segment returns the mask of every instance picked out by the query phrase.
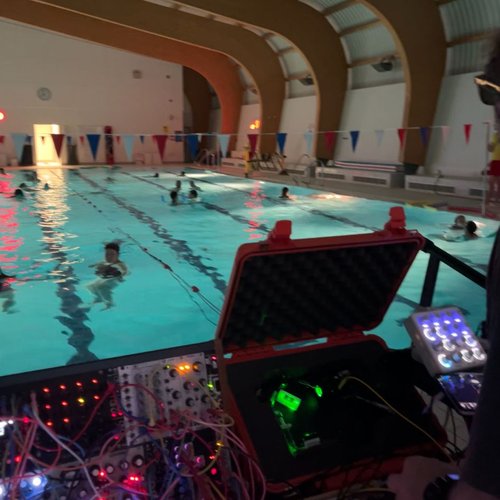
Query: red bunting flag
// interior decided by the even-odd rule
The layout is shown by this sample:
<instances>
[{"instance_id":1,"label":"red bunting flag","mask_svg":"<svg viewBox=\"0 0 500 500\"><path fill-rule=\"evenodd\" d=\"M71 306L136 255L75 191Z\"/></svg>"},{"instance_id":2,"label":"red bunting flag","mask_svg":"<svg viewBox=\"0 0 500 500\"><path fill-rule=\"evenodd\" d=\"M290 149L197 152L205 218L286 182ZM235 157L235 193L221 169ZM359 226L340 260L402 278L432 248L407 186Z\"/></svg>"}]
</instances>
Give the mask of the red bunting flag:
<instances>
[{"instance_id":1,"label":"red bunting flag","mask_svg":"<svg viewBox=\"0 0 500 500\"><path fill-rule=\"evenodd\" d=\"M165 147L168 135L153 135L153 139L156 143L157 144L160 155L160 159L162 160L164 155Z\"/></svg>"},{"instance_id":2,"label":"red bunting flag","mask_svg":"<svg viewBox=\"0 0 500 500\"><path fill-rule=\"evenodd\" d=\"M470 138L470 136L472 124L464 124L464 130L466 143L469 144Z\"/></svg>"},{"instance_id":3,"label":"red bunting flag","mask_svg":"<svg viewBox=\"0 0 500 500\"><path fill-rule=\"evenodd\" d=\"M403 128L398 128L398 134L400 143L400 147L403 147L405 141L407 130Z\"/></svg>"},{"instance_id":4,"label":"red bunting flag","mask_svg":"<svg viewBox=\"0 0 500 500\"><path fill-rule=\"evenodd\" d=\"M81 145L84 145L85 141L85 137L81 135L80 134L79 138Z\"/></svg>"},{"instance_id":5,"label":"red bunting flag","mask_svg":"<svg viewBox=\"0 0 500 500\"><path fill-rule=\"evenodd\" d=\"M60 156L63 141L65 136L65 134L51 134L56 152L58 156L59 158Z\"/></svg>"},{"instance_id":6,"label":"red bunting flag","mask_svg":"<svg viewBox=\"0 0 500 500\"><path fill-rule=\"evenodd\" d=\"M334 142L336 137L336 133L333 131L328 131L324 133L325 144L328 152L331 156L333 154L333 150Z\"/></svg>"},{"instance_id":7,"label":"red bunting flag","mask_svg":"<svg viewBox=\"0 0 500 500\"><path fill-rule=\"evenodd\" d=\"M259 134L248 134L247 136L249 140L250 147L251 153L254 153L256 150L258 135Z\"/></svg>"},{"instance_id":8,"label":"red bunting flag","mask_svg":"<svg viewBox=\"0 0 500 500\"><path fill-rule=\"evenodd\" d=\"M118 135L115 136L115 137L117 144L120 144L121 137Z\"/></svg>"}]
</instances>

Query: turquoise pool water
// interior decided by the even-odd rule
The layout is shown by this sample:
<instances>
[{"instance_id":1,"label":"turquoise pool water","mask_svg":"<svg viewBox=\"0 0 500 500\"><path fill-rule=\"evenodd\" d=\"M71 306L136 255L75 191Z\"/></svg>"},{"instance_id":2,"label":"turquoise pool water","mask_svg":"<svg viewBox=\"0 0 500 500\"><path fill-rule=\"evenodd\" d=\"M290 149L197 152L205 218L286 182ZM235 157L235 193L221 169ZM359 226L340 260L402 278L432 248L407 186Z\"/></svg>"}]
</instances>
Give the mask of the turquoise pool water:
<instances>
[{"instance_id":1,"label":"turquoise pool water","mask_svg":"<svg viewBox=\"0 0 500 500\"><path fill-rule=\"evenodd\" d=\"M16 275L8 290L0 293L0 376L96 359L100 359L206 341L213 338L236 250L241 243L263 240L278 219L292 219L294 238L364 233L381 228L388 218L388 210L393 204L320 192L297 186L289 178L292 201L279 200L281 185L230 177L211 172L188 170L185 178L163 171L157 179L153 170L86 168L75 171L57 168L38 168L39 184L28 182L21 171L0 175L0 265L6 274ZM455 214L405 206L408 228L418 230L443 248L480 271L485 273L493 240L492 235L498 228L498 222L476 218L484 237L468 242L450 242L442 239L443 232L453 219ZM427 254L419 254L383 322L374 331L394 347L408 346L409 339L401 323L418 303L428 258ZM441 266L434 302L436 306L454 304L464 307L473 328L484 318L485 292L456 273ZM95 279L94 269L88 266L104 259L103 244L115 240L121 243L121 257L131 273L112 291L114 306L106 310L99 303L89 307L93 297L86 286ZM193 180L200 188L201 202L170 206L169 192L177 179L182 181L184 194L188 192L188 181ZM23 181L33 188L22 201L11 198L13 191ZM42 188L46 181L50 186L49 191ZM201 291L193 293L192 285Z\"/></svg>"}]
</instances>

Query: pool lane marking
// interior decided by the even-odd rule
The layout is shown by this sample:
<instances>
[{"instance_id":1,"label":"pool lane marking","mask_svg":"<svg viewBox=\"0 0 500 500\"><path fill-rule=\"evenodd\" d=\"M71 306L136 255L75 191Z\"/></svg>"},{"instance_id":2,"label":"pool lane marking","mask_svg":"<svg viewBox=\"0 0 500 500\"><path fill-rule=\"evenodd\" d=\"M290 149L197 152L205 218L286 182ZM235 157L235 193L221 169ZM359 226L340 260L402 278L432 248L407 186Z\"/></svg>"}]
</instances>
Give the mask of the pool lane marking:
<instances>
[{"instance_id":1,"label":"pool lane marking","mask_svg":"<svg viewBox=\"0 0 500 500\"><path fill-rule=\"evenodd\" d=\"M250 226L255 230L259 230L267 234L272 230L264 224L260 224L256 226L252 225L250 220L245 217L233 214L228 210L224 208L214 204L202 200L200 201L196 201L197 205L201 205L209 210L213 210L227 216L240 223ZM120 172L123 174L152 185L161 189L168 192L172 191L172 189L165 186L154 181L149 180L137 175L133 174L129 172Z\"/></svg>"},{"instance_id":2,"label":"pool lane marking","mask_svg":"<svg viewBox=\"0 0 500 500\"><path fill-rule=\"evenodd\" d=\"M41 224L41 231L49 237L51 241L44 243L49 252L57 259L62 267L60 274L64 279L56 282L57 290L56 295L61 299L60 311L67 316L59 315L54 317L63 325L73 333L68 338L68 343L76 350L76 354L69 359L66 364L70 364L90 361L98 359L96 355L89 350L89 347L95 337L93 332L84 322L89 319L85 311L79 308L83 301L76 292L75 284L81 282L74 271L73 266L65 266L64 262L68 261L68 255L61 249L62 244L54 240L54 236L59 235L58 227L62 231L62 226L54 224L54 219L44 213L48 210L42 207L38 212L37 216ZM40 204L39 198L37 201Z\"/></svg>"},{"instance_id":3,"label":"pool lane marking","mask_svg":"<svg viewBox=\"0 0 500 500\"><path fill-rule=\"evenodd\" d=\"M193 294L197 293L201 300L214 312L218 315L220 314L220 309L214 304L201 292L199 288L193 285L190 285L167 264L155 255L149 252L147 248L143 247L140 242L122 229L118 227L114 228L108 226L111 232L125 237L129 239L145 253L160 263L164 268L170 272L173 277L186 292L191 300L199 309L202 314L208 322L215 326L217 326L207 315L200 304L195 300ZM91 205L96 210L104 217L109 219L99 207L89 198L72 187L68 186L70 190L87 204ZM101 190L93 194L104 194ZM60 178L57 174L53 174Z\"/></svg>"},{"instance_id":4,"label":"pool lane marking","mask_svg":"<svg viewBox=\"0 0 500 500\"><path fill-rule=\"evenodd\" d=\"M214 266L206 266L202 261L200 256L194 254L192 250L185 241L174 238L160 223L144 212L133 206L125 202L125 201L108 190L82 174L76 174L80 177L94 188L99 190L118 205L123 208L136 218L140 222L148 226L156 236L166 242L171 249L180 257L194 267L200 272L211 279L216 289L224 295L227 285L223 277Z\"/></svg>"},{"instance_id":5,"label":"pool lane marking","mask_svg":"<svg viewBox=\"0 0 500 500\"><path fill-rule=\"evenodd\" d=\"M378 231L382 228L371 226L367 226L344 217L332 215L317 209L310 209L296 205L294 207L304 212L322 216L351 226L369 230L372 231ZM215 182L200 178L196 178L196 181L198 181L217 186L221 186L227 189L251 195L251 192L238 188L232 187L220 182ZM290 201L285 201L277 200L266 195L263 199L267 200L277 205L286 205ZM168 174L177 177L174 173L166 172ZM138 178L147 181L148 180L137 176L132 176ZM125 172L121 172L124 174L130 175ZM257 182L266 182L260 180ZM171 189L165 188L165 189L169 190ZM162 185L157 185L162 187Z\"/></svg>"}]
</instances>

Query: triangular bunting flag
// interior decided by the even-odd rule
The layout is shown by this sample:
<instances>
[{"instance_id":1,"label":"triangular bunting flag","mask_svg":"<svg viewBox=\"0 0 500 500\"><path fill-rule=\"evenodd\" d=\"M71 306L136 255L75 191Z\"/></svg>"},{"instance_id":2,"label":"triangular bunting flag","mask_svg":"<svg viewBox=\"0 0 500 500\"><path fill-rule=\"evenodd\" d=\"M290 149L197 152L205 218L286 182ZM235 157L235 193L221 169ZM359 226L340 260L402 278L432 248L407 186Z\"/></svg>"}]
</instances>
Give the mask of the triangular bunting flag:
<instances>
[{"instance_id":1,"label":"triangular bunting flag","mask_svg":"<svg viewBox=\"0 0 500 500\"><path fill-rule=\"evenodd\" d=\"M227 157L229 140L231 135L227 134L217 134L218 141L224 157Z\"/></svg>"},{"instance_id":2,"label":"triangular bunting flag","mask_svg":"<svg viewBox=\"0 0 500 500\"><path fill-rule=\"evenodd\" d=\"M45 143L45 136L41 135L43 136L40 136L40 138L43 146Z\"/></svg>"},{"instance_id":3,"label":"triangular bunting flag","mask_svg":"<svg viewBox=\"0 0 500 500\"><path fill-rule=\"evenodd\" d=\"M95 162L96 158L97 152L100 139L100 134L87 134L87 139L89 143L91 150L92 156Z\"/></svg>"},{"instance_id":4,"label":"triangular bunting flag","mask_svg":"<svg viewBox=\"0 0 500 500\"><path fill-rule=\"evenodd\" d=\"M4 135L0 135L0 144L3 144L4 142L5 137Z\"/></svg>"},{"instance_id":5,"label":"triangular bunting flag","mask_svg":"<svg viewBox=\"0 0 500 500\"><path fill-rule=\"evenodd\" d=\"M14 143L16 154L18 161L20 161L22 156L23 148L27 138L27 135L22 133L12 133L11 136Z\"/></svg>"},{"instance_id":6,"label":"triangular bunting flag","mask_svg":"<svg viewBox=\"0 0 500 500\"><path fill-rule=\"evenodd\" d=\"M306 142L306 153L311 155L312 151L313 131L308 131L304 133L304 138Z\"/></svg>"},{"instance_id":7,"label":"triangular bunting flag","mask_svg":"<svg viewBox=\"0 0 500 500\"><path fill-rule=\"evenodd\" d=\"M249 140L250 148L251 153L254 153L256 150L258 135L259 134L248 134L247 136Z\"/></svg>"},{"instance_id":8,"label":"triangular bunting flag","mask_svg":"<svg viewBox=\"0 0 500 500\"><path fill-rule=\"evenodd\" d=\"M134 145L135 137L134 135L124 135L122 136L124 148L127 156L127 159L130 160L132 159L133 145Z\"/></svg>"},{"instance_id":9,"label":"triangular bunting flag","mask_svg":"<svg viewBox=\"0 0 500 500\"><path fill-rule=\"evenodd\" d=\"M406 136L407 130L403 128L398 128L398 130L397 130L401 148L404 147L405 140Z\"/></svg>"},{"instance_id":10,"label":"triangular bunting flag","mask_svg":"<svg viewBox=\"0 0 500 500\"><path fill-rule=\"evenodd\" d=\"M193 160L196 158L198 151L199 140L198 138L199 134L188 134L187 137L187 143L191 156Z\"/></svg>"},{"instance_id":11,"label":"triangular bunting flag","mask_svg":"<svg viewBox=\"0 0 500 500\"><path fill-rule=\"evenodd\" d=\"M84 145L84 141L85 139L83 135L79 136L79 138L81 145Z\"/></svg>"},{"instance_id":12,"label":"triangular bunting flag","mask_svg":"<svg viewBox=\"0 0 500 500\"><path fill-rule=\"evenodd\" d=\"M360 133L360 131L358 130L352 130L354 131L350 131L350 132L352 147L353 152L355 152L357 145Z\"/></svg>"},{"instance_id":13,"label":"triangular bunting flag","mask_svg":"<svg viewBox=\"0 0 500 500\"><path fill-rule=\"evenodd\" d=\"M335 137L335 132L333 131L328 131L324 133L325 145L330 156L333 154L333 148Z\"/></svg>"},{"instance_id":14,"label":"triangular bunting flag","mask_svg":"<svg viewBox=\"0 0 500 500\"><path fill-rule=\"evenodd\" d=\"M116 135L115 137L117 144L120 144L121 139L120 135Z\"/></svg>"},{"instance_id":15,"label":"triangular bunting flag","mask_svg":"<svg viewBox=\"0 0 500 500\"><path fill-rule=\"evenodd\" d=\"M287 134L288 133L279 132L281 133L277 133L276 136L279 152L282 156L284 152L284 147L286 142Z\"/></svg>"},{"instance_id":16,"label":"triangular bunting flag","mask_svg":"<svg viewBox=\"0 0 500 500\"><path fill-rule=\"evenodd\" d=\"M424 146L427 146L429 142L430 132L430 128L428 127L420 127L419 130L421 141Z\"/></svg>"},{"instance_id":17,"label":"triangular bunting flag","mask_svg":"<svg viewBox=\"0 0 500 500\"><path fill-rule=\"evenodd\" d=\"M160 160L162 160L164 155L165 147L168 136L163 134L159 135L153 135L153 139L156 143L160 154Z\"/></svg>"},{"instance_id":18,"label":"triangular bunting flag","mask_svg":"<svg viewBox=\"0 0 500 500\"><path fill-rule=\"evenodd\" d=\"M380 147L383 139L384 134L384 130L382 129L377 129L375 131L377 146Z\"/></svg>"},{"instance_id":19,"label":"triangular bunting flag","mask_svg":"<svg viewBox=\"0 0 500 500\"><path fill-rule=\"evenodd\" d=\"M63 141L65 136L65 134L51 134L52 139L56 150L57 156L60 157L61 150Z\"/></svg>"},{"instance_id":20,"label":"triangular bunting flag","mask_svg":"<svg viewBox=\"0 0 500 500\"><path fill-rule=\"evenodd\" d=\"M442 126L441 129L442 135L442 139L444 144L447 142L450 131L450 127L448 126Z\"/></svg>"},{"instance_id":21,"label":"triangular bunting flag","mask_svg":"<svg viewBox=\"0 0 500 500\"><path fill-rule=\"evenodd\" d=\"M139 137L141 144L144 144L144 135L139 135Z\"/></svg>"},{"instance_id":22,"label":"triangular bunting flag","mask_svg":"<svg viewBox=\"0 0 500 500\"><path fill-rule=\"evenodd\" d=\"M469 144L472 124L464 124L464 131L466 143Z\"/></svg>"}]
</instances>

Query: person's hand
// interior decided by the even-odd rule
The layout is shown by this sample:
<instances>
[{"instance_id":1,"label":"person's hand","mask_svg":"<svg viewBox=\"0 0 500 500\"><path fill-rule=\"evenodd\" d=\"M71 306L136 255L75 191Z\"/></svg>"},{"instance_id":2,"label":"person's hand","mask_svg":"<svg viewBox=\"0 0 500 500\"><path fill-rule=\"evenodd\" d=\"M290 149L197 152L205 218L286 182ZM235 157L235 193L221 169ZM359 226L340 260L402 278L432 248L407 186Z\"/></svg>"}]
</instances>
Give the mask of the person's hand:
<instances>
[{"instance_id":1,"label":"person's hand","mask_svg":"<svg viewBox=\"0 0 500 500\"><path fill-rule=\"evenodd\" d=\"M458 467L453 464L440 461L436 459L419 456L413 456L406 459L401 474L394 474L389 477L387 482L389 490L396 494L396 500L422 500L424 491L427 485L432 482L438 477L458 472Z\"/></svg>"}]
</instances>

